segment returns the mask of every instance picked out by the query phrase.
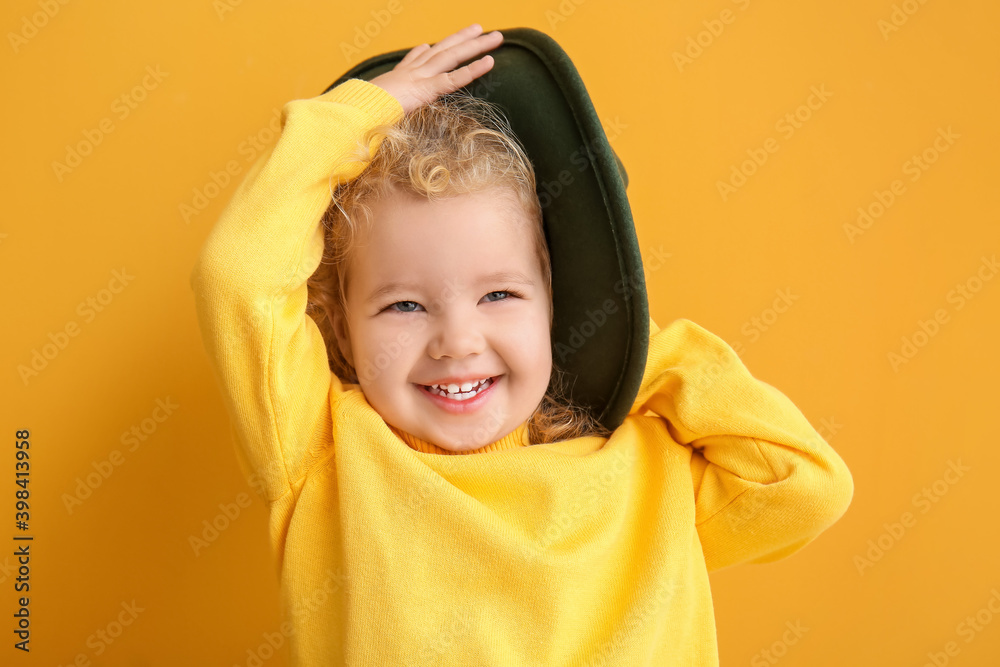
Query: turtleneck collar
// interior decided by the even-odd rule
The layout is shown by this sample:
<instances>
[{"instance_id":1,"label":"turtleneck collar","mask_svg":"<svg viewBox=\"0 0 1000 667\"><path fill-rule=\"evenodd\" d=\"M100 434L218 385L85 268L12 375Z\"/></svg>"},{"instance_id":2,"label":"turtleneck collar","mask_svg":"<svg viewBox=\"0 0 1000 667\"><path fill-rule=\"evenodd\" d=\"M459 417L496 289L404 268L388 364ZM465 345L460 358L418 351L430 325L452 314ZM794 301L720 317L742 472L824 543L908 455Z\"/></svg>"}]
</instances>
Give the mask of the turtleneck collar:
<instances>
[{"instance_id":1,"label":"turtleneck collar","mask_svg":"<svg viewBox=\"0 0 1000 667\"><path fill-rule=\"evenodd\" d=\"M524 422L508 435L494 442L474 450L455 452L441 448L427 441L418 438L391 425L388 427L409 446L413 449L425 453L451 455L473 454L491 452L517 448L529 445L527 422Z\"/></svg>"}]
</instances>

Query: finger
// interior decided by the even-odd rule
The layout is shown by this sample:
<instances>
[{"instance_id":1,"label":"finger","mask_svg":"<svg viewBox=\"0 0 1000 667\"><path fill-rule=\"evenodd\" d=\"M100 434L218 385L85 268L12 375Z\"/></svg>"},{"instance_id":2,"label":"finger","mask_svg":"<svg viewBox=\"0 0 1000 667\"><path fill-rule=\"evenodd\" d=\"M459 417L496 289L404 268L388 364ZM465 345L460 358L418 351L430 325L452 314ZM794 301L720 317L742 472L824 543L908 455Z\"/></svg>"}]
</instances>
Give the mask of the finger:
<instances>
[{"instance_id":1,"label":"finger","mask_svg":"<svg viewBox=\"0 0 1000 667\"><path fill-rule=\"evenodd\" d=\"M416 58L425 51L430 48L430 44L424 43L413 48L406 54L399 64L408 64Z\"/></svg>"},{"instance_id":2,"label":"finger","mask_svg":"<svg viewBox=\"0 0 1000 667\"><path fill-rule=\"evenodd\" d=\"M437 44L429 50L424 52L412 62L411 67L421 67L442 53L458 53L457 59L439 60L434 65L435 71L431 72L430 76L454 69L458 64L486 51L497 47L504 40L502 35L498 30L484 35L473 36L481 30L478 24L473 24L476 30L463 36L461 31ZM459 37L454 41L450 41L454 37Z\"/></svg>"},{"instance_id":3,"label":"finger","mask_svg":"<svg viewBox=\"0 0 1000 667\"><path fill-rule=\"evenodd\" d=\"M462 62L466 61L475 56L498 47L503 42L503 37L497 30L486 35L482 35L473 40L455 44L443 51L432 50L424 54L425 62L433 62L436 67L441 67L440 71L448 71L443 68L454 69Z\"/></svg>"},{"instance_id":4,"label":"finger","mask_svg":"<svg viewBox=\"0 0 1000 667\"><path fill-rule=\"evenodd\" d=\"M458 44L465 42L478 36L482 31L482 27L478 24L474 24L448 36L439 42L433 45L430 49L423 52L422 56L414 59L413 66L418 67L422 65L435 55L439 53L447 50Z\"/></svg>"},{"instance_id":5,"label":"finger","mask_svg":"<svg viewBox=\"0 0 1000 667\"><path fill-rule=\"evenodd\" d=\"M443 78L440 91L438 95L450 93L470 83L490 70L493 66L495 61L492 56L487 55L480 59L475 61L464 67L438 75L445 78Z\"/></svg>"},{"instance_id":6,"label":"finger","mask_svg":"<svg viewBox=\"0 0 1000 667\"><path fill-rule=\"evenodd\" d=\"M421 66L430 65L433 71L429 73L432 77L436 73L448 72L455 69L459 64L484 52L498 47L503 39L503 37L498 31L487 35L483 35L471 41L455 45L446 50L432 55L429 51L425 53L426 61L413 66Z\"/></svg>"},{"instance_id":7,"label":"finger","mask_svg":"<svg viewBox=\"0 0 1000 667\"><path fill-rule=\"evenodd\" d=\"M483 28L477 22L448 36L436 44L432 47L436 52L447 49L453 45L470 39L482 33Z\"/></svg>"}]
</instances>

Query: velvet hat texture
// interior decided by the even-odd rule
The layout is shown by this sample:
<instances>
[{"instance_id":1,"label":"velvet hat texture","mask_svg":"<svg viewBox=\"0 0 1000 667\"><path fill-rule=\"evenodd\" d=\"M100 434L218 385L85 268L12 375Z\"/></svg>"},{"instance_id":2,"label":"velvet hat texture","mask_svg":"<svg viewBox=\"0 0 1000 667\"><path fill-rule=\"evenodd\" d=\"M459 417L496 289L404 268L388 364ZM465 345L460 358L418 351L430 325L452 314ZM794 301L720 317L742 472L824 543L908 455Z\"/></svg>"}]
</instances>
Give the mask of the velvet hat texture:
<instances>
[{"instance_id":1,"label":"velvet hat texture","mask_svg":"<svg viewBox=\"0 0 1000 667\"><path fill-rule=\"evenodd\" d=\"M552 335L553 362L568 374L570 399L590 411L602 425L613 431L628 413L639 390L648 352L649 316L641 256L626 191L628 179L625 167L612 149L581 78L568 55L552 38L536 29L522 28L501 29L503 44L487 53L494 58L493 69L459 90L488 101L501 110L533 165L551 260L554 313ZM328 87L327 91L352 78L367 81L394 68L413 47L373 56L351 68Z\"/></svg>"}]
</instances>

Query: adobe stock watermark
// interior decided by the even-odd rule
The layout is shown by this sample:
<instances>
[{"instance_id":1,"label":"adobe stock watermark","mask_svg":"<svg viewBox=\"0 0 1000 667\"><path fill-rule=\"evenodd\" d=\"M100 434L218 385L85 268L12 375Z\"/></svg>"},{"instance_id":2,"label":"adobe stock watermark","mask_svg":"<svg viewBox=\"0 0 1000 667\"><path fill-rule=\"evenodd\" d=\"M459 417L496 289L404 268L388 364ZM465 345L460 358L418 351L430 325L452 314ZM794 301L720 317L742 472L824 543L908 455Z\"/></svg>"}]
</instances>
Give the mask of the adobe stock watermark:
<instances>
[{"instance_id":1,"label":"adobe stock watermark","mask_svg":"<svg viewBox=\"0 0 1000 667\"><path fill-rule=\"evenodd\" d=\"M591 167L591 161L590 156L593 149L603 144L601 137L596 137L574 149L568 156L569 163L575 166L575 171L565 167L559 172L554 180L538 182L539 204L543 210L549 206L565 192L567 187L575 181L576 176ZM616 115L613 120L602 123L609 144L623 132L630 126L620 121L620 117Z\"/></svg>"},{"instance_id":2,"label":"adobe stock watermark","mask_svg":"<svg viewBox=\"0 0 1000 667\"><path fill-rule=\"evenodd\" d=\"M429 661L433 660L435 664L454 650L454 644L459 637L466 636L472 632L474 615L468 608L456 608L451 610L450 620L440 627L433 637L417 651L420 660ZM428 661L422 664L433 664Z\"/></svg>"},{"instance_id":3,"label":"adobe stock watermark","mask_svg":"<svg viewBox=\"0 0 1000 667\"><path fill-rule=\"evenodd\" d=\"M542 530L537 532L533 543L522 542L522 555L526 561L541 558L543 553L556 543L567 538L583 518L593 516L598 509L598 502L605 496L618 490L622 479L634 469L637 458L634 449L621 447L606 455L612 458L610 467L599 474L594 474L577 486L573 494L574 502L565 510L549 519Z\"/></svg>"},{"instance_id":4,"label":"adobe stock watermark","mask_svg":"<svg viewBox=\"0 0 1000 667\"><path fill-rule=\"evenodd\" d=\"M894 179L886 190L873 190L873 198L867 205L856 208L858 215L853 223L843 223L843 229L850 243L854 244L856 239L870 229L907 190L906 183L901 179ZM904 175L909 176L909 182L917 182L930 167L937 162L941 154L948 151L961 136L955 133L950 124L947 128L939 127L932 143L920 152L914 154L902 164L901 169Z\"/></svg>"},{"instance_id":5,"label":"adobe stock watermark","mask_svg":"<svg viewBox=\"0 0 1000 667\"><path fill-rule=\"evenodd\" d=\"M2 565L0 565L0 584L3 584L13 574L17 574L18 568L17 564L11 564L10 555L6 555Z\"/></svg>"},{"instance_id":6,"label":"adobe stock watermark","mask_svg":"<svg viewBox=\"0 0 1000 667\"><path fill-rule=\"evenodd\" d=\"M212 4L212 8L220 22L224 21L227 16L235 11L239 7L243 5L244 0L213 0Z\"/></svg>"},{"instance_id":7,"label":"adobe stock watermark","mask_svg":"<svg viewBox=\"0 0 1000 667\"><path fill-rule=\"evenodd\" d=\"M765 667L776 664L782 658L787 655L790 647L796 645L810 628L802 626L802 620L796 620L794 624L790 621L786 621L785 625L786 629L782 634L781 639L775 641L767 648L761 650L751 658L751 667Z\"/></svg>"},{"instance_id":8,"label":"adobe stock watermark","mask_svg":"<svg viewBox=\"0 0 1000 667\"><path fill-rule=\"evenodd\" d=\"M145 608L138 605L134 599L129 602L120 602L121 609L111 621L88 636L85 642L86 647L92 652L79 652L65 667L92 667L91 657L97 658L103 655L115 641L123 635L126 629L134 624L140 613L144 612ZM64 667L61 662L57 667Z\"/></svg>"},{"instance_id":9,"label":"adobe stock watermark","mask_svg":"<svg viewBox=\"0 0 1000 667\"><path fill-rule=\"evenodd\" d=\"M728 25L732 25L738 17L737 13L727 7L719 13L718 17L701 21L704 29L697 32L694 36L688 35L685 46L682 51L675 50L671 56L680 73L684 73L684 68L702 56L706 49L710 48L723 33ZM731 0L738 6L740 11L744 11L750 6L750 0Z\"/></svg>"},{"instance_id":10,"label":"adobe stock watermark","mask_svg":"<svg viewBox=\"0 0 1000 667\"><path fill-rule=\"evenodd\" d=\"M749 492L742 495L738 503L732 503L724 512L724 516L730 528L734 531L746 529L758 521L767 520L766 512L773 511L772 505L765 500L760 493ZM843 424L838 423L835 417L825 417L820 420L819 428L814 427L816 433L802 444L807 445L818 446L825 443L829 444L833 439L843 428Z\"/></svg>"},{"instance_id":11,"label":"adobe stock watermark","mask_svg":"<svg viewBox=\"0 0 1000 667\"><path fill-rule=\"evenodd\" d=\"M777 289L771 305L765 308L758 314L749 318L740 328L740 332L749 339L750 344L757 342L762 336L766 332L777 322L781 315L787 313L791 306L800 299L799 295L793 293L790 287ZM741 341L728 343L738 355L742 356L745 348Z\"/></svg>"},{"instance_id":12,"label":"adobe stock watermark","mask_svg":"<svg viewBox=\"0 0 1000 667\"><path fill-rule=\"evenodd\" d=\"M876 538L868 540L866 553L853 556L853 563L861 576L883 558L917 523L918 518L912 511L905 511L899 516L898 521L882 523L884 530ZM911 497L911 504L922 514L927 514L972 468L962 464L961 459L947 461L948 466L941 478L926 486Z\"/></svg>"},{"instance_id":13,"label":"adobe stock watermark","mask_svg":"<svg viewBox=\"0 0 1000 667\"><path fill-rule=\"evenodd\" d=\"M614 653L615 645L621 641L622 636L636 636L643 626L656 619L664 608L675 596L678 590L685 585L672 579L659 584L651 597L644 600L630 610L621 625L617 627L614 635L600 646L597 651L590 655L585 663L585 667L610 667L620 664Z\"/></svg>"},{"instance_id":14,"label":"adobe stock watermark","mask_svg":"<svg viewBox=\"0 0 1000 667\"><path fill-rule=\"evenodd\" d=\"M938 308L929 320L919 319L916 328L911 334L902 336L898 350L892 350L887 353L887 360L894 373L898 373L901 366L908 363L939 334L943 326L951 321L951 316L946 308ZM982 255L980 263L973 275L955 285L946 295L946 301L954 306L954 311L959 311L981 291L985 285L995 277L1000 269L996 256L992 254L990 258Z\"/></svg>"},{"instance_id":15,"label":"adobe stock watermark","mask_svg":"<svg viewBox=\"0 0 1000 667\"><path fill-rule=\"evenodd\" d=\"M732 164L729 177L726 181L716 180L716 186L721 198L724 203L767 163L771 155L777 153L781 146L778 140L769 136L763 141L761 146L747 149L748 158L738 164ZM824 84L810 86L810 92L805 101L793 110L785 114L774 125L775 129L786 141L796 134L833 95Z\"/></svg>"},{"instance_id":16,"label":"adobe stock watermark","mask_svg":"<svg viewBox=\"0 0 1000 667\"><path fill-rule=\"evenodd\" d=\"M474 431L472 435L471 442L465 444L473 444L483 442L491 443L496 441L498 436L510 414L503 408L499 406L492 406L489 411L486 421L478 426Z\"/></svg>"},{"instance_id":17,"label":"adobe stock watermark","mask_svg":"<svg viewBox=\"0 0 1000 667\"><path fill-rule=\"evenodd\" d=\"M290 612L291 620L293 625L299 625L326 606L333 594L346 590L349 583L350 575L345 573L339 568L335 571L325 567L324 571L325 577L322 584L313 589L311 595L298 598L292 601Z\"/></svg>"},{"instance_id":18,"label":"adobe stock watermark","mask_svg":"<svg viewBox=\"0 0 1000 667\"><path fill-rule=\"evenodd\" d=\"M379 352L371 359L364 359L359 368L355 369L359 380L363 379L368 382L374 381L401 355L404 350L415 343L414 336L428 327L427 318L419 318L412 324L412 328L400 331L392 341L379 341ZM440 294L427 305L435 309L442 305L452 303L458 296L460 292L465 286L461 279L445 279L445 285Z\"/></svg>"},{"instance_id":19,"label":"adobe stock watermark","mask_svg":"<svg viewBox=\"0 0 1000 667\"><path fill-rule=\"evenodd\" d=\"M294 599L292 603L291 618L283 620L276 631L261 633L262 642L255 647L246 649L245 667L260 667L277 654L279 650L295 632L295 623L301 624L312 615L317 613L326 605L333 594L345 589L349 575L343 574L340 568L335 572L327 567L323 572L325 579L308 594Z\"/></svg>"},{"instance_id":20,"label":"adobe stock watermark","mask_svg":"<svg viewBox=\"0 0 1000 667\"><path fill-rule=\"evenodd\" d=\"M212 169L199 185L192 187L190 199L178 203L178 213L186 225L208 208L213 201L226 192L227 188L236 181L282 133L282 107L272 107L268 122L241 140L234 152L241 160L231 159L217 169ZM488 73L468 86L472 95L479 96L500 88L500 82Z\"/></svg>"},{"instance_id":21,"label":"adobe stock watermark","mask_svg":"<svg viewBox=\"0 0 1000 667\"><path fill-rule=\"evenodd\" d=\"M47 334L48 341L39 348L33 348L30 353L30 359L27 365L22 363L17 366L18 373L24 386L28 386L30 380L39 376L69 345L72 339L81 333L81 327L76 320L69 320L58 330ZM96 294L87 297L78 304L75 312L82 318L85 324L89 324L112 303L117 295L121 293L135 278L124 267L120 270L113 270L106 287L98 290Z\"/></svg>"},{"instance_id":22,"label":"adobe stock watermark","mask_svg":"<svg viewBox=\"0 0 1000 667\"><path fill-rule=\"evenodd\" d=\"M620 312L618 302L613 299L606 299L598 309L586 310L584 319L570 326L568 337L564 340L555 341L553 347L554 358L558 358L559 362L563 363L586 345L595 334L609 321L610 317ZM654 248L648 249L643 255L643 284L648 284L649 276L662 268L672 255L664 249L661 244ZM627 298L640 287L639 280L628 277L619 279L613 287L613 291Z\"/></svg>"},{"instance_id":23,"label":"adobe stock watermark","mask_svg":"<svg viewBox=\"0 0 1000 667\"><path fill-rule=\"evenodd\" d=\"M406 512L413 512L422 508L432 494L438 492L450 484L440 473L430 470L429 475L419 486L414 486L408 489L404 506ZM487 414L485 421L476 428L471 437L471 442L480 442L485 441L489 443L496 442L498 434L510 415L506 410L498 406L491 406ZM437 463L438 467L449 468L454 462L450 453ZM454 456L461 456L457 452Z\"/></svg>"},{"instance_id":24,"label":"adobe stock watermark","mask_svg":"<svg viewBox=\"0 0 1000 667\"><path fill-rule=\"evenodd\" d=\"M339 45L345 59L348 63L361 55L363 49L367 48L382 32L391 22L394 17L402 12L403 8L401 0L389 0L383 8L369 10L371 19L360 25L356 25L354 29L353 40L349 43L342 40Z\"/></svg>"},{"instance_id":25,"label":"adobe stock watermark","mask_svg":"<svg viewBox=\"0 0 1000 667\"><path fill-rule=\"evenodd\" d=\"M687 385L687 389L691 394L691 399L696 401L695 397L702 396L699 400L706 400L703 395L712 390L721 379L725 378L743 362L739 355L746 349L740 341L730 343L725 341L723 346L715 346L712 352L714 358L701 366L700 371ZM779 295L778 300L779 308L782 301L787 301L789 306L797 295L792 295L789 290L788 295ZM779 312L772 307L775 321ZM839 428L831 429L830 436L834 435ZM755 318L750 318L749 322L754 327ZM767 313L768 308L762 312Z\"/></svg>"},{"instance_id":26,"label":"adobe stock watermark","mask_svg":"<svg viewBox=\"0 0 1000 667\"><path fill-rule=\"evenodd\" d=\"M68 4L70 0L40 0L36 3L40 10L21 17L19 32L8 32L7 37L14 54L18 54L20 50L55 18L64 6Z\"/></svg>"},{"instance_id":27,"label":"adobe stock watermark","mask_svg":"<svg viewBox=\"0 0 1000 667\"><path fill-rule=\"evenodd\" d=\"M496 77L494 70L493 69L471 82L463 88L473 96L481 99L487 97L491 93L502 88L502 81Z\"/></svg>"},{"instance_id":28,"label":"adobe stock watermark","mask_svg":"<svg viewBox=\"0 0 1000 667\"><path fill-rule=\"evenodd\" d=\"M893 4L888 20L881 18L875 23L883 38L884 41L888 41L890 34L897 32L907 23L909 19L917 13L922 6L926 4L927 0L903 0L902 4Z\"/></svg>"},{"instance_id":29,"label":"adobe stock watermark","mask_svg":"<svg viewBox=\"0 0 1000 667\"><path fill-rule=\"evenodd\" d=\"M72 493L63 493L61 499L69 516L97 491L125 461L125 456L120 450L116 449L111 451L107 457L91 462L92 471L88 471L85 476L75 478L76 483ZM168 395L165 399L156 398L156 406L148 416L121 434L120 441L123 445L129 445L127 452L134 452L156 432L161 424L165 422L179 407Z\"/></svg>"},{"instance_id":30,"label":"adobe stock watermark","mask_svg":"<svg viewBox=\"0 0 1000 667\"><path fill-rule=\"evenodd\" d=\"M1000 615L1000 591L995 587L989 591L990 596L982 607L978 609L974 615L969 615L956 625L955 634L964 640L965 644L971 643L982 632L988 627L996 615ZM961 651L961 647L957 641L951 640L944 645L940 651L930 651L926 653L928 659L924 662L922 667L943 667L951 662L952 658L957 657Z\"/></svg>"},{"instance_id":31,"label":"adobe stock watermark","mask_svg":"<svg viewBox=\"0 0 1000 667\"><path fill-rule=\"evenodd\" d=\"M109 115L102 118L94 128L85 128L82 132L83 138L72 144L66 144L63 161L53 161L51 166L58 182L62 183L65 178L83 163L83 159L93 154L97 146L101 145L107 136L117 129L113 118ZM158 88L169 73L161 71L160 66L148 65L145 70L146 74L139 83L117 97L110 106L110 110L118 121L123 121L129 117L148 96L150 92Z\"/></svg>"},{"instance_id":32,"label":"adobe stock watermark","mask_svg":"<svg viewBox=\"0 0 1000 667\"><path fill-rule=\"evenodd\" d=\"M599 309L592 311L588 309L586 313L586 319L570 327L570 332L566 342L557 341L553 347L554 354L558 357L561 363L565 363L566 359L579 351L596 332L607 323L609 317L619 311L617 302L612 299L606 299Z\"/></svg>"},{"instance_id":33,"label":"adobe stock watermark","mask_svg":"<svg viewBox=\"0 0 1000 667\"><path fill-rule=\"evenodd\" d=\"M219 512L213 516L210 520L206 519L202 520L202 529L198 535L192 534L188 535L188 542L196 558L214 542L241 516L243 510L251 505L251 497L245 492L238 492L233 502L218 503Z\"/></svg>"},{"instance_id":34,"label":"adobe stock watermark","mask_svg":"<svg viewBox=\"0 0 1000 667\"><path fill-rule=\"evenodd\" d=\"M549 28L554 30L558 25L568 20L587 0L561 0L554 9L550 7L545 10L544 16L548 23Z\"/></svg>"},{"instance_id":35,"label":"adobe stock watermark","mask_svg":"<svg viewBox=\"0 0 1000 667\"><path fill-rule=\"evenodd\" d=\"M183 221L187 224L207 208L236 178L242 174L245 167L254 163L257 158L281 133L282 128L281 123L282 109L276 107L271 109L271 115L268 123L253 133L245 137L236 148L236 154L243 157L243 162L233 159L228 160L224 166L218 170L211 170L201 185L193 187L191 200L182 202L178 206L178 211Z\"/></svg>"}]
</instances>

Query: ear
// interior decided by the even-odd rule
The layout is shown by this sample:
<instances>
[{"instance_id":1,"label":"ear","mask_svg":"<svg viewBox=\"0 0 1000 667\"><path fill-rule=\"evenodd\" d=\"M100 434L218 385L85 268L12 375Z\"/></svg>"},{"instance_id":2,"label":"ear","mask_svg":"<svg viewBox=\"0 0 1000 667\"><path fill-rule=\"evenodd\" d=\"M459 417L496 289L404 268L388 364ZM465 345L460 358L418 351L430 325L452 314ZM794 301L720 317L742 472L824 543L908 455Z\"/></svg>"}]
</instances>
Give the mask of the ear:
<instances>
[{"instance_id":1,"label":"ear","mask_svg":"<svg viewBox=\"0 0 1000 667\"><path fill-rule=\"evenodd\" d=\"M343 313L335 313L332 318L334 331L337 339L338 348L343 356L351 366L356 368L353 358L353 351L351 345L349 333L345 317Z\"/></svg>"}]
</instances>

